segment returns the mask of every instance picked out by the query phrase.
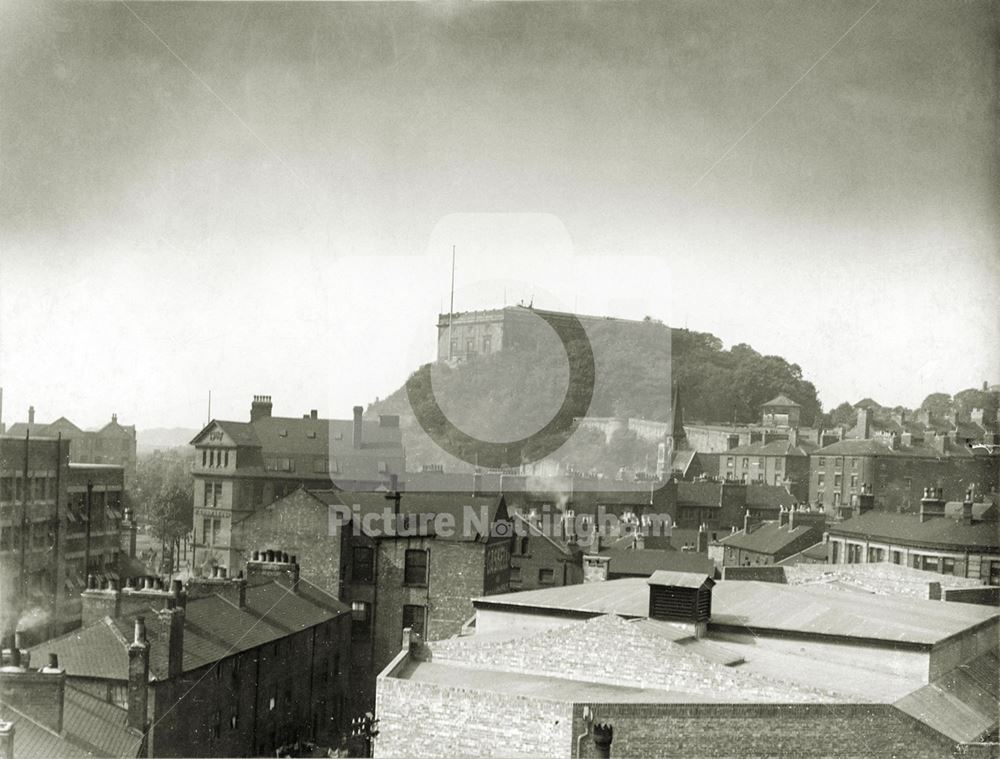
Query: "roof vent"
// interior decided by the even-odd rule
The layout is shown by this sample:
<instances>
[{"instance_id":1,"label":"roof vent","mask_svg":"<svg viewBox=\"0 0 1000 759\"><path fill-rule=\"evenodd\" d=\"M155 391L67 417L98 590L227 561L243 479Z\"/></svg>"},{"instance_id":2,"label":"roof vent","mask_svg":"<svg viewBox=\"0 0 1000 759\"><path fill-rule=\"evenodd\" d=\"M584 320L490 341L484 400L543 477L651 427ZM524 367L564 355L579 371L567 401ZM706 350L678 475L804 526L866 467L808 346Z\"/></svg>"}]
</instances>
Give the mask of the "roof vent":
<instances>
[{"instance_id":1,"label":"roof vent","mask_svg":"<svg viewBox=\"0 0 1000 759\"><path fill-rule=\"evenodd\" d=\"M711 617L711 590L716 582L706 574L658 570L647 581L649 587L649 618L655 620L690 623L703 627Z\"/></svg>"}]
</instances>

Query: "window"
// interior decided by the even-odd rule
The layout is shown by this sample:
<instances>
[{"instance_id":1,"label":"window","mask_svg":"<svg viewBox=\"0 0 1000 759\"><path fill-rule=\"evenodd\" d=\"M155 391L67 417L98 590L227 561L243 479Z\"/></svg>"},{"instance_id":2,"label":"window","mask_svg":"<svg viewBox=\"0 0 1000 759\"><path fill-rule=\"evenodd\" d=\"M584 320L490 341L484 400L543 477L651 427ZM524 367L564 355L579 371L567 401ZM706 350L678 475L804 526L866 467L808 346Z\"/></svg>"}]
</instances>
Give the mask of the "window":
<instances>
[{"instance_id":1,"label":"window","mask_svg":"<svg viewBox=\"0 0 1000 759\"><path fill-rule=\"evenodd\" d=\"M378 461L378 473L384 473L388 472L388 466L386 461Z\"/></svg>"},{"instance_id":2,"label":"window","mask_svg":"<svg viewBox=\"0 0 1000 759\"><path fill-rule=\"evenodd\" d=\"M450 342L450 355L454 355L458 353L458 340L453 338Z\"/></svg>"},{"instance_id":3,"label":"window","mask_svg":"<svg viewBox=\"0 0 1000 759\"><path fill-rule=\"evenodd\" d=\"M368 547L356 546L352 552L352 581L360 583L372 583L374 580L374 571L373 562L374 554L373 549Z\"/></svg>"},{"instance_id":4,"label":"window","mask_svg":"<svg viewBox=\"0 0 1000 759\"><path fill-rule=\"evenodd\" d=\"M778 471L782 470L783 466L783 459L777 456L774 460L774 469Z\"/></svg>"},{"instance_id":5,"label":"window","mask_svg":"<svg viewBox=\"0 0 1000 759\"><path fill-rule=\"evenodd\" d=\"M818 465L822 467L825 466L825 457L819 457Z\"/></svg>"},{"instance_id":6,"label":"window","mask_svg":"<svg viewBox=\"0 0 1000 759\"><path fill-rule=\"evenodd\" d=\"M352 640L366 639L369 635L370 631L370 621L369 604L362 601L355 601L351 603L352 619Z\"/></svg>"},{"instance_id":7,"label":"window","mask_svg":"<svg viewBox=\"0 0 1000 759\"><path fill-rule=\"evenodd\" d=\"M270 471L294 471L291 460L288 458L269 458L265 460L265 468Z\"/></svg>"},{"instance_id":8,"label":"window","mask_svg":"<svg viewBox=\"0 0 1000 759\"><path fill-rule=\"evenodd\" d=\"M990 561L983 563L988 566L988 584L993 585L1000 585L1000 561Z\"/></svg>"},{"instance_id":9,"label":"window","mask_svg":"<svg viewBox=\"0 0 1000 759\"><path fill-rule=\"evenodd\" d=\"M475 354L475 342L474 338L472 339L466 339L466 352L469 356Z\"/></svg>"},{"instance_id":10,"label":"window","mask_svg":"<svg viewBox=\"0 0 1000 759\"><path fill-rule=\"evenodd\" d=\"M405 554L404 585L427 585L427 575L428 551L420 549L407 549Z\"/></svg>"},{"instance_id":11,"label":"window","mask_svg":"<svg viewBox=\"0 0 1000 759\"><path fill-rule=\"evenodd\" d=\"M328 473L330 470L329 464L329 460L325 458L318 458L314 460L314 465L313 469L314 473Z\"/></svg>"},{"instance_id":12,"label":"window","mask_svg":"<svg viewBox=\"0 0 1000 759\"><path fill-rule=\"evenodd\" d=\"M774 477L774 485L776 486L780 486L782 482L782 476L779 474L775 474Z\"/></svg>"},{"instance_id":13,"label":"window","mask_svg":"<svg viewBox=\"0 0 1000 759\"><path fill-rule=\"evenodd\" d=\"M857 485L857 475L851 475L850 482L850 486L854 489Z\"/></svg>"},{"instance_id":14,"label":"window","mask_svg":"<svg viewBox=\"0 0 1000 759\"><path fill-rule=\"evenodd\" d=\"M817 485L820 486L824 486L825 484L825 475L822 473L818 473L817 476Z\"/></svg>"},{"instance_id":15,"label":"window","mask_svg":"<svg viewBox=\"0 0 1000 759\"><path fill-rule=\"evenodd\" d=\"M833 502L834 506L839 506L841 502L841 491L834 491L834 497Z\"/></svg>"},{"instance_id":16,"label":"window","mask_svg":"<svg viewBox=\"0 0 1000 759\"><path fill-rule=\"evenodd\" d=\"M554 573L552 569L548 568L543 568L539 570L538 578L539 584L552 584L554 581Z\"/></svg>"},{"instance_id":17,"label":"window","mask_svg":"<svg viewBox=\"0 0 1000 759\"><path fill-rule=\"evenodd\" d=\"M922 556L920 559L920 568L927 571L939 572L939 558L936 556Z\"/></svg>"},{"instance_id":18,"label":"window","mask_svg":"<svg viewBox=\"0 0 1000 759\"><path fill-rule=\"evenodd\" d=\"M749 459L745 456L742 460L742 468L748 468L749 464Z\"/></svg>"},{"instance_id":19,"label":"window","mask_svg":"<svg viewBox=\"0 0 1000 759\"><path fill-rule=\"evenodd\" d=\"M215 545L221 531L221 518L204 518L202 528L203 545Z\"/></svg>"},{"instance_id":20,"label":"window","mask_svg":"<svg viewBox=\"0 0 1000 759\"><path fill-rule=\"evenodd\" d=\"M763 457L758 457L757 464L758 462L758 466L763 467L765 466L765 458Z\"/></svg>"},{"instance_id":21,"label":"window","mask_svg":"<svg viewBox=\"0 0 1000 759\"><path fill-rule=\"evenodd\" d=\"M511 567L510 572L510 582L514 583L515 582L519 583L521 580L521 572L520 567Z\"/></svg>"},{"instance_id":22,"label":"window","mask_svg":"<svg viewBox=\"0 0 1000 759\"><path fill-rule=\"evenodd\" d=\"M941 570L942 574L949 575L955 575L955 562L954 558L944 557L941 561Z\"/></svg>"},{"instance_id":23,"label":"window","mask_svg":"<svg viewBox=\"0 0 1000 759\"><path fill-rule=\"evenodd\" d=\"M885 551L883 548L873 547L870 546L868 550L868 563L876 563L884 561L885 557Z\"/></svg>"},{"instance_id":24,"label":"window","mask_svg":"<svg viewBox=\"0 0 1000 759\"><path fill-rule=\"evenodd\" d=\"M211 731L211 737L214 739L218 739L221 734L221 714L219 711L215 711L212 716Z\"/></svg>"},{"instance_id":25,"label":"window","mask_svg":"<svg viewBox=\"0 0 1000 759\"><path fill-rule=\"evenodd\" d=\"M206 481L204 485L204 501L203 505L206 507L216 507L222 498L222 483L218 482Z\"/></svg>"},{"instance_id":26,"label":"window","mask_svg":"<svg viewBox=\"0 0 1000 759\"><path fill-rule=\"evenodd\" d=\"M207 466L207 457L208 451L204 449L202 451L202 466L205 467Z\"/></svg>"},{"instance_id":27,"label":"window","mask_svg":"<svg viewBox=\"0 0 1000 759\"><path fill-rule=\"evenodd\" d=\"M424 635L425 623L425 607L421 605L412 605L408 604L403 606L402 621L402 629L410 628L415 634Z\"/></svg>"},{"instance_id":28,"label":"window","mask_svg":"<svg viewBox=\"0 0 1000 759\"><path fill-rule=\"evenodd\" d=\"M857 469L858 463L858 459L856 458L851 458L850 461L852 469Z\"/></svg>"},{"instance_id":29,"label":"window","mask_svg":"<svg viewBox=\"0 0 1000 759\"><path fill-rule=\"evenodd\" d=\"M834 487L837 488L841 487L842 483L842 475L838 473L834 475Z\"/></svg>"},{"instance_id":30,"label":"window","mask_svg":"<svg viewBox=\"0 0 1000 759\"><path fill-rule=\"evenodd\" d=\"M483 353L487 353L487 354L491 352L491 336L485 335L482 340Z\"/></svg>"},{"instance_id":31,"label":"window","mask_svg":"<svg viewBox=\"0 0 1000 759\"><path fill-rule=\"evenodd\" d=\"M897 550L892 550L890 553L890 559L892 563L897 565L902 564L902 552Z\"/></svg>"},{"instance_id":32,"label":"window","mask_svg":"<svg viewBox=\"0 0 1000 759\"><path fill-rule=\"evenodd\" d=\"M735 460L734 457L729 456L731 457L727 457L727 467L729 468L733 468L735 464Z\"/></svg>"},{"instance_id":33,"label":"window","mask_svg":"<svg viewBox=\"0 0 1000 759\"><path fill-rule=\"evenodd\" d=\"M224 452L224 461L223 465L224 467L228 467L229 463L229 451L227 450L225 451Z\"/></svg>"},{"instance_id":34,"label":"window","mask_svg":"<svg viewBox=\"0 0 1000 759\"><path fill-rule=\"evenodd\" d=\"M526 556L530 556L529 551L529 536L525 536L521 538L521 554Z\"/></svg>"}]
</instances>

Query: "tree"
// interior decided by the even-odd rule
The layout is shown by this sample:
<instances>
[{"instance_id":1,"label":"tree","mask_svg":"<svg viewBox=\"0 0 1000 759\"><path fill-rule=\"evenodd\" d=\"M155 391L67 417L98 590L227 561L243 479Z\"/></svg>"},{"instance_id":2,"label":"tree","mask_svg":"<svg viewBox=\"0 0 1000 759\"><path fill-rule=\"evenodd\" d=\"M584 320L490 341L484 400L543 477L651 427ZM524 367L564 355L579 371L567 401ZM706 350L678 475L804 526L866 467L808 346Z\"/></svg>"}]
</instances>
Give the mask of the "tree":
<instances>
[{"instance_id":1,"label":"tree","mask_svg":"<svg viewBox=\"0 0 1000 759\"><path fill-rule=\"evenodd\" d=\"M176 547L182 538L191 531L193 522L193 478L191 472L191 455L184 449L174 449L163 452L158 451L137 461L135 484L130 497L152 533L161 543L161 557L166 546Z\"/></svg>"},{"instance_id":2,"label":"tree","mask_svg":"<svg viewBox=\"0 0 1000 759\"><path fill-rule=\"evenodd\" d=\"M920 410L929 412L933 418L942 418L948 414L952 408L952 400L950 395L946 393L938 392L930 394L926 397L920 407Z\"/></svg>"},{"instance_id":3,"label":"tree","mask_svg":"<svg viewBox=\"0 0 1000 759\"><path fill-rule=\"evenodd\" d=\"M845 401L836 407L830 414L830 420L833 426L841 426L852 427L856 425L857 421L857 411L851 404Z\"/></svg>"}]
</instances>

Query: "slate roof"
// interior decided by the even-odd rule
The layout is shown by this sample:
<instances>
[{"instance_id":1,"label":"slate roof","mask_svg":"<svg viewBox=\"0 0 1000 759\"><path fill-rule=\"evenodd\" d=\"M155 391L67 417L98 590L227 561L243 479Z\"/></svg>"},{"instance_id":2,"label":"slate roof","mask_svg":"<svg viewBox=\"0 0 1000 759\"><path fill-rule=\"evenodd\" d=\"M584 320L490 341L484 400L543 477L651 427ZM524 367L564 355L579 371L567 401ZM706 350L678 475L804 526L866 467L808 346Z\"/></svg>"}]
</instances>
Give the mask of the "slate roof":
<instances>
[{"instance_id":1,"label":"slate roof","mask_svg":"<svg viewBox=\"0 0 1000 759\"><path fill-rule=\"evenodd\" d=\"M121 708L78 690L67 683L64 694L63 733L59 734L32 719L23 712L6 704L0 705L0 714L5 720L13 722L15 727L14 756L18 759L74 759L86 757L138 757L142 737L126 726L127 712Z\"/></svg>"},{"instance_id":2,"label":"slate roof","mask_svg":"<svg viewBox=\"0 0 1000 759\"><path fill-rule=\"evenodd\" d=\"M677 499L678 505L695 505L709 507L721 507L721 494L722 484L714 482L692 482L680 481L676 483L677 489Z\"/></svg>"},{"instance_id":3,"label":"slate roof","mask_svg":"<svg viewBox=\"0 0 1000 759\"><path fill-rule=\"evenodd\" d=\"M785 553L788 549L793 548L811 535L815 535L818 541L822 536L823 524L817 525L810 524L798 525L793 529L789 529L789 524L780 525L776 522L766 522L749 533L741 531L722 537L718 542L728 547L732 547L763 554L775 556Z\"/></svg>"},{"instance_id":4,"label":"slate roof","mask_svg":"<svg viewBox=\"0 0 1000 759\"><path fill-rule=\"evenodd\" d=\"M945 441L943 451L929 445L901 446L890 448L888 444L872 439L845 439L811 452L811 456L873 456L931 458L937 459L952 457L967 458L992 455L981 449L971 449L964 445L957 444L950 440Z\"/></svg>"},{"instance_id":5,"label":"slate roof","mask_svg":"<svg viewBox=\"0 0 1000 759\"><path fill-rule=\"evenodd\" d=\"M694 572L712 575L715 571L715 564L707 555L691 551L643 549L611 548L601 551L599 555L609 557L608 572L612 575L628 575L648 577L661 570L671 570L679 572Z\"/></svg>"},{"instance_id":6,"label":"slate roof","mask_svg":"<svg viewBox=\"0 0 1000 759\"><path fill-rule=\"evenodd\" d=\"M218 595L188 600L185 613L183 669L189 671L211 664L237 652L248 650L316 625L348 611L348 607L305 580L300 580L297 593L279 583L270 581L246 587L247 609L241 609ZM134 622L132 618L113 620L106 618L78 630L40 644L31 649L34 656L43 658L50 652L58 653L60 664L69 676L119 680L127 680L128 667L127 648ZM156 625L147 627L147 636L152 646L157 644Z\"/></svg>"},{"instance_id":7,"label":"slate roof","mask_svg":"<svg viewBox=\"0 0 1000 759\"><path fill-rule=\"evenodd\" d=\"M659 570L655 572L648 578L647 583L650 585L676 587L699 588L708 583L711 588L715 583L710 574L692 572Z\"/></svg>"},{"instance_id":8,"label":"slate roof","mask_svg":"<svg viewBox=\"0 0 1000 759\"><path fill-rule=\"evenodd\" d=\"M973 548L994 552L1000 551L1000 544L995 523L983 522L964 525L950 517L936 517L922 523L918 514L901 514L882 512L873 510L836 524L831 524L828 529L831 535L875 539L900 544L927 547L957 547L966 549Z\"/></svg>"},{"instance_id":9,"label":"slate roof","mask_svg":"<svg viewBox=\"0 0 1000 759\"><path fill-rule=\"evenodd\" d=\"M780 439L766 443L757 442L727 450L722 455L774 456L785 457L807 457L818 446L804 441L794 446L788 439Z\"/></svg>"},{"instance_id":10,"label":"slate roof","mask_svg":"<svg viewBox=\"0 0 1000 759\"><path fill-rule=\"evenodd\" d=\"M797 499L781 486L758 483L747 483L746 505L750 507L779 509L781 507L787 508L797 503Z\"/></svg>"},{"instance_id":11,"label":"slate roof","mask_svg":"<svg viewBox=\"0 0 1000 759\"><path fill-rule=\"evenodd\" d=\"M353 448L353 420L338 420L269 416L250 422L240 422L224 420L213 420L192 439L190 445L197 445L209 429L218 426L239 446L258 447L269 453L285 453L291 455L324 455L331 452L341 456L359 455L374 450L402 451L401 432L399 427L383 426L377 421L362 420L362 445L360 449Z\"/></svg>"}]
</instances>

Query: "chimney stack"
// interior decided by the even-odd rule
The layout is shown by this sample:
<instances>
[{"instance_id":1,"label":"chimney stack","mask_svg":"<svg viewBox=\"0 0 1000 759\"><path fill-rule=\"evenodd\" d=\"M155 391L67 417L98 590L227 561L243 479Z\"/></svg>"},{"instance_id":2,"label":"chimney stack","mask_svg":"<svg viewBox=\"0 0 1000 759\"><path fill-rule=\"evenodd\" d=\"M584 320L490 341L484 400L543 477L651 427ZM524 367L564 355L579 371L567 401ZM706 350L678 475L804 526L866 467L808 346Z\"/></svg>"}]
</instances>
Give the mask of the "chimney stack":
<instances>
[{"instance_id":1,"label":"chimney stack","mask_svg":"<svg viewBox=\"0 0 1000 759\"><path fill-rule=\"evenodd\" d=\"M251 583L256 577L277 582L288 587L294 592L298 592L298 585L300 577L300 567L297 561L297 556L278 550L269 549L254 552L260 558L247 561L246 568L246 581Z\"/></svg>"},{"instance_id":2,"label":"chimney stack","mask_svg":"<svg viewBox=\"0 0 1000 759\"><path fill-rule=\"evenodd\" d=\"M35 409L33 405L30 405L28 411L28 424L34 424L35 416Z\"/></svg>"},{"instance_id":3,"label":"chimney stack","mask_svg":"<svg viewBox=\"0 0 1000 759\"><path fill-rule=\"evenodd\" d=\"M363 441L362 436L362 422L363 406L353 406L353 446L356 450L362 448Z\"/></svg>"},{"instance_id":4,"label":"chimney stack","mask_svg":"<svg viewBox=\"0 0 1000 759\"><path fill-rule=\"evenodd\" d=\"M790 512L786 510L784 506L779 506L778 523L779 527L789 524L789 514Z\"/></svg>"},{"instance_id":5,"label":"chimney stack","mask_svg":"<svg viewBox=\"0 0 1000 759\"><path fill-rule=\"evenodd\" d=\"M266 418L272 417L272 405L271 396L267 395L254 395L252 403L250 417L251 423Z\"/></svg>"},{"instance_id":6,"label":"chimney stack","mask_svg":"<svg viewBox=\"0 0 1000 759\"><path fill-rule=\"evenodd\" d=\"M310 411L309 418L312 420L318 420L318 410L316 409L311 409Z\"/></svg>"},{"instance_id":7,"label":"chimney stack","mask_svg":"<svg viewBox=\"0 0 1000 759\"><path fill-rule=\"evenodd\" d=\"M127 721L128 726L134 730L145 733L147 728L148 716L149 645L146 638L145 629L145 622L143 617L136 617L135 622L134 640L128 646Z\"/></svg>"},{"instance_id":8,"label":"chimney stack","mask_svg":"<svg viewBox=\"0 0 1000 759\"><path fill-rule=\"evenodd\" d=\"M971 525L973 518L973 492L971 488L967 490L962 506L961 523L964 525Z\"/></svg>"},{"instance_id":9,"label":"chimney stack","mask_svg":"<svg viewBox=\"0 0 1000 759\"><path fill-rule=\"evenodd\" d=\"M945 517L945 503L942 489L933 487L924 488L923 496L920 508L920 522L924 523L934 518Z\"/></svg>"},{"instance_id":10,"label":"chimney stack","mask_svg":"<svg viewBox=\"0 0 1000 759\"><path fill-rule=\"evenodd\" d=\"M709 544L707 525L703 523L700 525L697 537L697 553L708 554L708 542Z\"/></svg>"},{"instance_id":11,"label":"chimney stack","mask_svg":"<svg viewBox=\"0 0 1000 759\"><path fill-rule=\"evenodd\" d=\"M15 729L12 722L0 720L0 756L3 759L13 759L14 755L14 739ZM0 433L3 426L0 422Z\"/></svg>"}]
</instances>

